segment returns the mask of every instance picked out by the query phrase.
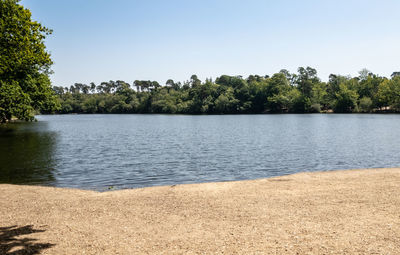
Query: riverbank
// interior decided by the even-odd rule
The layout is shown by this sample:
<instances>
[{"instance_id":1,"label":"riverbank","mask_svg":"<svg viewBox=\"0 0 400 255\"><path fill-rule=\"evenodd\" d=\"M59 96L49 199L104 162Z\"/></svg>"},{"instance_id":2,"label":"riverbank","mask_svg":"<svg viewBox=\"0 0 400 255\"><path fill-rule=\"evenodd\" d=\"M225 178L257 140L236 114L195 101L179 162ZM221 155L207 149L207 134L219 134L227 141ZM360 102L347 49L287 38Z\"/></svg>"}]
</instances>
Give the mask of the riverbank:
<instances>
[{"instance_id":1,"label":"riverbank","mask_svg":"<svg viewBox=\"0 0 400 255\"><path fill-rule=\"evenodd\" d=\"M291 253L328 253L341 254L345 253L394 254L400 250L400 168L378 169L305 173L260 180L168 186L106 192L100 193L92 191L32 186L0 184L0 254L8 254L18 250L37 252L43 254L79 254L190 253L270 253L274 254Z\"/></svg>"}]
</instances>

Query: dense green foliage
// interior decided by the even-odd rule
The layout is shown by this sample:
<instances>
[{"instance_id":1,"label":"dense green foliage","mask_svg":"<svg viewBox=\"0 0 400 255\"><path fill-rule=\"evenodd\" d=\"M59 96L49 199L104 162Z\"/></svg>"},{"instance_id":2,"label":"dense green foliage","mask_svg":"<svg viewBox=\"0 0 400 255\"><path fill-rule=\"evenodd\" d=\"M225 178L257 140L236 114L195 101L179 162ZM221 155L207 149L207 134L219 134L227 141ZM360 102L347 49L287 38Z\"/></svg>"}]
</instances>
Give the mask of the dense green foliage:
<instances>
[{"instance_id":1,"label":"dense green foliage","mask_svg":"<svg viewBox=\"0 0 400 255\"><path fill-rule=\"evenodd\" d=\"M0 122L4 122L9 121L13 117L24 120L32 120L35 111L49 112L57 108L57 101L51 86L49 78L50 68L52 61L49 54L46 50L44 43L45 36L51 33L51 30L44 27L39 23L31 20L31 12L18 4L19 0L0 0Z\"/></svg>"},{"instance_id":2,"label":"dense green foliage","mask_svg":"<svg viewBox=\"0 0 400 255\"><path fill-rule=\"evenodd\" d=\"M267 113L280 113L285 112L302 113L325 112L331 111L344 113L353 112L400 111L400 73L395 72L390 79L378 76L364 69L359 76L354 78L337 75L330 75L328 82L323 82L318 78L316 69L299 67L297 74L289 73L286 69L270 76L251 75L247 77L222 75L214 81L208 79L204 82L200 81L196 75L192 75L189 81L176 83L169 79L163 87L157 81L134 81L133 86L123 81L117 81L103 82L97 86L93 82L89 85L77 83L69 88L53 87L58 96L62 107L59 113L169 113L204 114Z\"/></svg>"}]
</instances>

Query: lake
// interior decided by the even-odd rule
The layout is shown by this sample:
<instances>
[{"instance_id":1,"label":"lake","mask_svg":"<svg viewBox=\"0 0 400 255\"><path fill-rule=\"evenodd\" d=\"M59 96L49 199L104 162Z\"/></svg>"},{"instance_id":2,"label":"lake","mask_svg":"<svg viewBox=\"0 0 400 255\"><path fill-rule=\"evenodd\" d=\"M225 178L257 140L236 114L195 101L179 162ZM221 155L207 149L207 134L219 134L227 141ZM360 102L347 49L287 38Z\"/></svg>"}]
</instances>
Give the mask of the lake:
<instances>
[{"instance_id":1,"label":"lake","mask_svg":"<svg viewBox=\"0 0 400 255\"><path fill-rule=\"evenodd\" d=\"M254 179L291 174L296 172L325 170L400 166L400 115L382 114L279 114L275 115L212 115L204 116L182 115L45 115L37 116L38 122L26 123L14 123L0 126L0 183L28 184L101 190L105 190L111 186L116 189L179 184Z\"/></svg>"}]
</instances>

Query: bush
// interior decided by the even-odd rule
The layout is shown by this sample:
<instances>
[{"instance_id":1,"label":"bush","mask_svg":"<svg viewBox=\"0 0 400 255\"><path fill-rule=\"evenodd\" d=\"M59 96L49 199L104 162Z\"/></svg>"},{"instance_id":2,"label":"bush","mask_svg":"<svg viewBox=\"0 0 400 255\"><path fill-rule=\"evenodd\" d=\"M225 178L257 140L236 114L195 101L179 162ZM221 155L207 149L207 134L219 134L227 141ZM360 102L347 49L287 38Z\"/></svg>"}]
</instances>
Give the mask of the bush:
<instances>
[{"instance_id":1,"label":"bush","mask_svg":"<svg viewBox=\"0 0 400 255\"><path fill-rule=\"evenodd\" d=\"M371 98L367 97L364 97L360 99L359 106L359 111L362 112L371 112L372 108L372 103L373 105Z\"/></svg>"},{"instance_id":2,"label":"bush","mask_svg":"<svg viewBox=\"0 0 400 255\"><path fill-rule=\"evenodd\" d=\"M321 105L317 103L316 104L312 104L310 108L310 112L313 113L320 113L321 111Z\"/></svg>"}]
</instances>

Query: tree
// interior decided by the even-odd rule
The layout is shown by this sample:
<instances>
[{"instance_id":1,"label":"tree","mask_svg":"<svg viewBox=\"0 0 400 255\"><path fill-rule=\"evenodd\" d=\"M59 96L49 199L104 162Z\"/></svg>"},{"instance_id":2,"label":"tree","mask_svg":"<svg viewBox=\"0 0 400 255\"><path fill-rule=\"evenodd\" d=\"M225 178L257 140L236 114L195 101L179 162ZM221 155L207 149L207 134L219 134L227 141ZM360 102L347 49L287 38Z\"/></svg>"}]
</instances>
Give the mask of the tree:
<instances>
[{"instance_id":1,"label":"tree","mask_svg":"<svg viewBox=\"0 0 400 255\"><path fill-rule=\"evenodd\" d=\"M368 69L364 68L360 71L359 72L359 79L362 81L367 79L369 75L370 76L372 74Z\"/></svg>"},{"instance_id":2,"label":"tree","mask_svg":"<svg viewBox=\"0 0 400 255\"><path fill-rule=\"evenodd\" d=\"M5 122L10 121L12 117L24 120L33 120L35 111L51 112L59 107L54 92L51 87L49 76L52 62L50 55L46 50L44 40L47 35L51 34L51 30L32 20L30 11L19 4L19 0L0 0L0 93L1 97L0 104L0 122Z\"/></svg>"},{"instance_id":3,"label":"tree","mask_svg":"<svg viewBox=\"0 0 400 255\"><path fill-rule=\"evenodd\" d=\"M134 83L133 83L136 88L137 93L138 92L142 90L142 82L138 80L135 80Z\"/></svg>"},{"instance_id":4,"label":"tree","mask_svg":"<svg viewBox=\"0 0 400 255\"><path fill-rule=\"evenodd\" d=\"M390 106L392 104L393 100L394 93L393 82L390 80L386 80L379 84L378 91L376 95L377 105L379 108L386 107Z\"/></svg>"},{"instance_id":5,"label":"tree","mask_svg":"<svg viewBox=\"0 0 400 255\"><path fill-rule=\"evenodd\" d=\"M379 88L379 84L380 84L387 78L380 77L365 69L359 72L360 76L357 78L359 79L357 83L354 83L356 86L357 91L360 97L360 98L367 97L372 98L370 99L374 102L373 103L372 107L377 107L378 103L378 100L376 96L377 93Z\"/></svg>"},{"instance_id":6,"label":"tree","mask_svg":"<svg viewBox=\"0 0 400 255\"><path fill-rule=\"evenodd\" d=\"M172 79L168 79L166 82L166 86L173 87L175 83L174 82Z\"/></svg>"},{"instance_id":7,"label":"tree","mask_svg":"<svg viewBox=\"0 0 400 255\"><path fill-rule=\"evenodd\" d=\"M392 95L393 99L391 105L391 107L395 110L399 111L400 109L400 76L395 76L391 81L393 90Z\"/></svg>"},{"instance_id":8,"label":"tree","mask_svg":"<svg viewBox=\"0 0 400 255\"><path fill-rule=\"evenodd\" d=\"M217 99L215 101L215 107L217 112L220 113L234 113L237 109L237 108L239 101L234 96L233 89L231 88L227 88L227 89L223 94L219 95Z\"/></svg>"},{"instance_id":9,"label":"tree","mask_svg":"<svg viewBox=\"0 0 400 255\"><path fill-rule=\"evenodd\" d=\"M240 77L238 76L234 76L222 75L216 79L215 83L219 85L222 85L231 87L235 89L239 89L245 86L246 86L246 82Z\"/></svg>"},{"instance_id":10,"label":"tree","mask_svg":"<svg viewBox=\"0 0 400 255\"><path fill-rule=\"evenodd\" d=\"M398 72L393 72L391 75L392 78L400 76L400 72L396 71Z\"/></svg>"},{"instance_id":11,"label":"tree","mask_svg":"<svg viewBox=\"0 0 400 255\"><path fill-rule=\"evenodd\" d=\"M310 110L311 106L311 102L313 87L320 83L320 79L318 78L316 69L309 67L306 68L300 67L298 69L298 74L296 77L295 85L296 84L298 89L301 93L303 98L299 101L297 106L298 106L297 110L301 112L307 112ZM303 103L302 107L300 104Z\"/></svg>"},{"instance_id":12,"label":"tree","mask_svg":"<svg viewBox=\"0 0 400 255\"><path fill-rule=\"evenodd\" d=\"M155 90L156 90L162 86L156 81L152 81L151 83L151 87Z\"/></svg>"},{"instance_id":13,"label":"tree","mask_svg":"<svg viewBox=\"0 0 400 255\"><path fill-rule=\"evenodd\" d=\"M95 93L96 87L95 83L93 82L91 82L90 85L90 91L91 93Z\"/></svg>"},{"instance_id":14,"label":"tree","mask_svg":"<svg viewBox=\"0 0 400 255\"><path fill-rule=\"evenodd\" d=\"M314 106L313 108L315 108L316 105L319 105L319 107L323 106L325 108L328 103L327 96L327 87L326 83L320 82L321 83L317 83L312 89L311 96L311 101Z\"/></svg>"},{"instance_id":15,"label":"tree","mask_svg":"<svg viewBox=\"0 0 400 255\"><path fill-rule=\"evenodd\" d=\"M361 97L359 104L359 108L360 112L370 112L372 109L372 100L368 97L363 97L362 99Z\"/></svg>"},{"instance_id":16,"label":"tree","mask_svg":"<svg viewBox=\"0 0 400 255\"><path fill-rule=\"evenodd\" d=\"M179 90L180 87L180 83L175 83L172 79L168 79L166 83L166 88L167 86L169 92L169 88L171 88L175 90Z\"/></svg>"},{"instance_id":17,"label":"tree","mask_svg":"<svg viewBox=\"0 0 400 255\"><path fill-rule=\"evenodd\" d=\"M343 83L339 85L339 92L336 93L336 98L337 98L335 102L334 109L335 112L348 113L353 111L357 105L357 103L358 95L356 91L350 89Z\"/></svg>"},{"instance_id":18,"label":"tree","mask_svg":"<svg viewBox=\"0 0 400 255\"><path fill-rule=\"evenodd\" d=\"M297 78L297 75L296 74L292 74L286 69L281 69L280 72L281 73L285 75L286 79L290 82L291 86L294 86Z\"/></svg>"},{"instance_id":19,"label":"tree","mask_svg":"<svg viewBox=\"0 0 400 255\"><path fill-rule=\"evenodd\" d=\"M382 108L383 107L387 110L389 106L392 110L400 111L400 76L395 76L392 80L385 79L381 84L380 82L377 94L378 107Z\"/></svg>"},{"instance_id":20,"label":"tree","mask_svg":"<svg viewBox=\"0 0 400 255\"><path fill-rule=\"evenodd\" d=\"M329 80L327 84L327 103L329 107L330 108L334 108L336 97L337 92L339 92L339 88L340 84L348 82L351 78L352 77L341 76L343 75L330 74L329 76Z\"/></svg>"},{"instance_id":21,"label":"tree","mask_svg":"<svg viewBox=\"0 0 400 255\"><path fill-rule=\"evenodd\" d=\"M56 95L60 95L59 96L64 94L64 88L61 86L53 86L53 89Z\"/></svg>"},{"instance_id":22,"label":"tree","mask_svg":"<svg viewBox=\"0 0 400 255\"><path fill-rule=\"evenodd\" d=\"M267 100L266 104L269 111L274 112L279 112L288 110L288 100L287 95L292 88L290 85L289 80L288 82L287 77L284 73L280 72L281 73L274 74L270 80L268 84L266 93L267 95Z\"/></svg>"},{"instance_id":23,"label":"tree","mask_svg":"<svg viewBox=\"0 0 400 255\"><path fill-rule=\"evenodd\" d=\"M317 70L310 67L304 68L299 66L298 71L298 75L296 78L296 83L300 91L305 97L310 98L311 96L312 89L314 85L320 82L320 80L317 76Z\"/></svg>"},{"instance_id":24,"label":"tree","mask_svg":"<svg viewBox=\"0 0 400 255\"><path fill-rule=\"evenodd\" d=\"M201 85L201 81L202 80L198 79L197 75L193 74L190 79L191 87L195 88L196 87Z\"/></svg>"}]
</instances>

